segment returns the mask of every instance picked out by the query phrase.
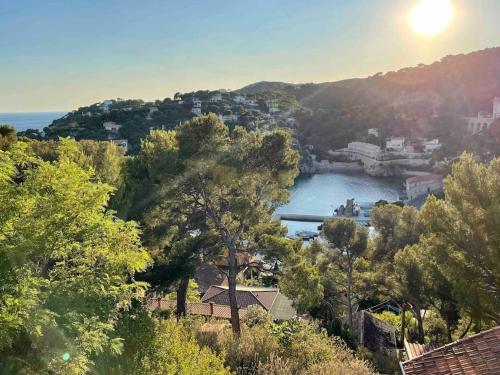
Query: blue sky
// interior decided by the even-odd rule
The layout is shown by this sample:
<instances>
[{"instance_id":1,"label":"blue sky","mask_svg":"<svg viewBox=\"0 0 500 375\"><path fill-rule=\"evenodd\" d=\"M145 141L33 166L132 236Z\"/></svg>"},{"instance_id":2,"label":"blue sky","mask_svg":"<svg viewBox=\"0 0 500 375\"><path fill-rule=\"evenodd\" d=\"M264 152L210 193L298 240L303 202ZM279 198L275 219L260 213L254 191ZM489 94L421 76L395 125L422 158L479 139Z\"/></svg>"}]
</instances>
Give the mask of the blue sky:
<instances>
[{"instance_id":1,"label":"blue sky","mask_svg":"<svg viewBox=\"0 0 500 375\"><path fill-rule=\"evenodd\" d=\"M500 0L454 0L455 16L449 28L439 35L428 39L414 34L408 25L407 14L417 0L252 0L181 0L175 1L99 0L0 0L0 112L69 110L108 98L134 98L153 99L171 96L178 91L184 92L198 89L237 88L259 80L275 80L291 82L322 82L369 75L424 63L430 63L448 54L462 53L489 47L500 46Z\"/></svg>"}]
</instances>

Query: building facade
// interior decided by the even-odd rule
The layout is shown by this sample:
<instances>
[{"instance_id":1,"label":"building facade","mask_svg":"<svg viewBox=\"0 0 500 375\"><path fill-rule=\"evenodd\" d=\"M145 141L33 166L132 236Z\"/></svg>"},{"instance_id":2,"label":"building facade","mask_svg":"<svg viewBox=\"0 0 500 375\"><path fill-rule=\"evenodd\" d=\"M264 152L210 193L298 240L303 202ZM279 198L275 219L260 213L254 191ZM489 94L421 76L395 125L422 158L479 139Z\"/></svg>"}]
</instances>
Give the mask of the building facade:
<instances>
[{"instance_id":1,"label":"building facade","mask_svg":"<svg viewBox=\"0 0 500 375\"><path fill-rule=\"evenodd\" d=\"M405 184L407 197L410 201L415 199L429 194L434 192L438 192L442 191L443 187L443 178L441 175L433 174L426 174L426 175L411 177L406 180Z\"/></svg>"},{"instance_id":2,"label":"building facade","mask_svg":"<svg viewBox=\"0 0 500 375\"><path fill-rule=\"evenodd\" d=\"M500 118L500 97L493 98L492 114L482 111L478 113L477 117L466 117L465 119L467 123L467 131L472 134L475 134L488 129L495 120Z\"/></svg>"}]
</instances>

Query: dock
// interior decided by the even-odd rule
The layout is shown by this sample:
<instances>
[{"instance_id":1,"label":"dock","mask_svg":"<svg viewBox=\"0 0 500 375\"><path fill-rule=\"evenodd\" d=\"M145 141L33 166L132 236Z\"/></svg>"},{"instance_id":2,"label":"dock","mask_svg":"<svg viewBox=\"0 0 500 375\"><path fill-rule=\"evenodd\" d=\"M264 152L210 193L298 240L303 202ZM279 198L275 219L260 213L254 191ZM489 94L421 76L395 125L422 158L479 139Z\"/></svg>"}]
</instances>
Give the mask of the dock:
<instances>
[{"instance_id":1,"label":"dock","mask_svg":"<svg viewBox=\"0 0 500 375\"><path fill-rule=\"evenodd\" d=\"M308 215L302 214L279 214L275 216L278 220L296 221L307 222L317 222L321 223L325 221L325 220L329 218L333 218L333 216Z\"/></svg>"},{"instance_id":2,"label":"dock","mask_svg":"<svg viewBox=\"0 0 500 375\"><path fill-rule=\"evenodd\" d=\"M357 216L326 216L316 215L294 214L278 214L274 217L279 220L291 221L310 222L314 222L323 223L327 219L332 219L344 217L347 217L361 223L368 223L370 219L369 217Z\"/></svg>"}]
</instances>

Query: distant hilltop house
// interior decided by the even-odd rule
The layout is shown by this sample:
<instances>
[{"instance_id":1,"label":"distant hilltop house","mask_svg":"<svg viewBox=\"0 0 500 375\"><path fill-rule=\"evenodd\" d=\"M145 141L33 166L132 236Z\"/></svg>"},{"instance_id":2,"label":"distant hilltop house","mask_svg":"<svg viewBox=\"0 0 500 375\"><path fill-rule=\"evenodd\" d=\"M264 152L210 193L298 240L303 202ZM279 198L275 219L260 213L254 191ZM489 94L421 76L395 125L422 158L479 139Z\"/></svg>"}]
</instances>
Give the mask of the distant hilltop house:
<instances>
[{"instance_id":1,"label":"distant hilltop house","mask_svg":"<svg viewBox=\"0 0 500 375\"><path fill-rule=\"evenodd\" d=\"M271 99L266 101L266 104L270 113L275 113L280 111L279 102L279 100L277 99Z\"/></svg>"},{"instance_id":2,"label":"distant hilltop house","mask_svg":"<svg viewBox=\"0 0 500 375\"><path fill-rule=\"evenodd\" d=\"M103 123L103 126L106 131L113 132L117 133L122 126L122 125L116 123L112 121L108 121Z\"/></svg>"},{"instance_id":3,"label":"distant hilltop house","mask_svg":"<svg viewBox=\"0 0 500 375\"><path fill-rule=\"evenodd\" d=\"M465 117L467 124L467 131L470 133L475 134L488 129L495 120L500 118L500 97L495 97L493 100L493 105L492 114L481 111L476 117Z\"/></svg>"},{"instance_id":4,"label":"distant hilltop house","mask_svg":"<svg viewBox=\"0 0 500 375\"><path fill-rule=\"evenodd\" d=\"M191 111L194 115L199 116L203 113L202 112L201 108L202 104L201 100L197 99L198 98L193 98L192 101L193 107L192 105Z\"/></svg>"},{"instance_id":5,"label":"distant hilltop house","mask_svg":"<svg viewBox=\"0 0 500 375\"><path fill-rule=\"evenodd\" d=\"M435 349L429 348L424 348L423 352L418 352L416 356L410 358L404 362L400 362L401 371L403 375L420 375L433 374L438 375L461 374L476 374L487 375L500 374L500 325L494 328L459 340Z\"/></svg>"},{"instance_id":6,"label":"distant hilltop house","mask_svg":"<svg viewBox=\"0 0 500 375\"><path fill-rule=\"evenodd\" d=\"M126 153L128 150L128 140L126 139L115 139L110 141L112 142L112 143L118 146L123 148L125 151Z\"/></svg>"},{"instance_id":7,"label":"distant hilltop house","mask_svg":"<svg viewBox=\"0 0 500 375\"><path fill-rule=\"evenodd\" d=\"M223 97L222 99L222 94L219 92L216 93L210 97L209 101L212 102L218 102L222 101Z\"/></svg>"},{"instance_id":8,"label":"distant hilltop house","mask_svg":"<svg viewBox=\"0 0 500 375\"><path fill-rule=\"evenodd\" d=\"M429 194L442 191L443 187L443 176L436 174L427 174L424 175L407 178L405 182L406 192L407 197L410 201Z\"/></svg>"},{"instance_id":9,"label":"distant hilltop house","mask_svg":"<svg viewBox=\"0 0 500 375\"><path fill-rule=\"evenodd\" d=\"M240 95L236 95L233 99L234 102L239 104L243 104L246 100L246 98L244 96Z\"/></svg>"},{"instance_id":10,"label":"distant hilltop house","mask_svg":"<svg viewBox=\"0 0 500 375\"><path fill-rule=\"evenodd\" d=\"M109 111L109 110L111 106L114 102L114 100L104 100L100 105L101 110L105 111Z\"/></svg>"},{"instance_id":11,"label":"distant hilltop house","mask_svg":"<svg viewBox=\"0 0 500 375\"><path fill-rule=\"evenodd\" d=\"M238 116L234 114L229 114L225 115L219 115L219 117L220 121L224 123L229 122L233 122L238 121Z\"/></svg>"}]
</instances>

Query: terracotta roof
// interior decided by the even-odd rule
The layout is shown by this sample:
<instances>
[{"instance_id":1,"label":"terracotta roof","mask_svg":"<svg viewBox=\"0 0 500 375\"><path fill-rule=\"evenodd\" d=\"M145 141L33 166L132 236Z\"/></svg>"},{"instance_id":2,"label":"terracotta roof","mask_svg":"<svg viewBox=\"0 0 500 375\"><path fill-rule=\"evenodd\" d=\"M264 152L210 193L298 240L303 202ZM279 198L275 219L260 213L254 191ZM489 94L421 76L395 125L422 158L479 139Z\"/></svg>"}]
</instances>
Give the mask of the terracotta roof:
<instances>
[{"instance_id":1,"label":"terracotta roof","mask_svg":"<svg viewBox=\"0 0 500 375\"><path fill-rule=\"evenodd\" d=\"M226 305L221 305L212 303L208 303L188 302L186 305L188 313L194 315L198 315L215 318L224 319L230 319L231 316L230 307ZM176 301L161 299L154 299L149 304L149 310L167 310L176 308ZM247 312L247 309L239 309L239 315L240 319L244 318Z\"/></svg>"},{"instance_id":2,"label":"terracotta roof","mask_svg":"<svg viewBox=\"0 0 500 375\"><path fill-rule=\"evenodd\" d=\"M268 288L251 287L237 286L236 293L237 302L240 308L245 308L251 305L259 305L268 311L270 310L275 299L279 292L278 289ZM211 286L202 298L202 302L211 302L224 305L229 305L229 291L227 286Z\"/></svg>"},{"instance_id":3,"label":"terracotta roof","mask_svg":"<svg viewBox=\"0 0 500 375\"><path fill-rule=\"evenodd\" d=\"M500 374L500 326L480 333L454 342L436 349L430 351L422 355L400 364L405 375L417 375L432 374L436 375L467 374L483 375L496 374Z\"/></svg>"},{"instance_id":4,"label":"terracotta roof","mask_svg":"<svg viewBox=\"0 0 500 375\"><path fill-rule=\"evenodd\" d=\"M291 301L284 295L280 293L278 289L274 288L238 286L237 285L236 296L239 308L246 308L252 305L256 305L260 306L271 313L275 319L282 320L287 320L297 315L297 313L293 307ZM211 302L215 304L225 305L229 305L229 292L227 286L211 286L202 298L202 302Z\"/></svg>"},{"instance_id":5,"label":"terracotta roof","mask_svg":"<svg viewBox=\"0 0 500 375\"><path fill-rule=\"evenodd\" d=\"M440 180L444 178L440 175L434 174L425 174L427 175L416 176L406 179L406 183L410 183L425 182L427 181Z\"/></svg>"}]
</instances>

